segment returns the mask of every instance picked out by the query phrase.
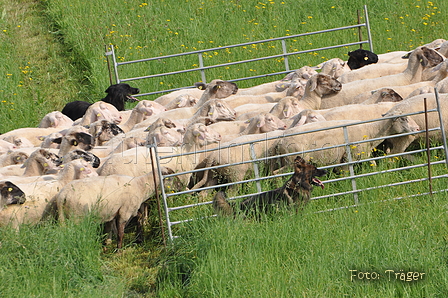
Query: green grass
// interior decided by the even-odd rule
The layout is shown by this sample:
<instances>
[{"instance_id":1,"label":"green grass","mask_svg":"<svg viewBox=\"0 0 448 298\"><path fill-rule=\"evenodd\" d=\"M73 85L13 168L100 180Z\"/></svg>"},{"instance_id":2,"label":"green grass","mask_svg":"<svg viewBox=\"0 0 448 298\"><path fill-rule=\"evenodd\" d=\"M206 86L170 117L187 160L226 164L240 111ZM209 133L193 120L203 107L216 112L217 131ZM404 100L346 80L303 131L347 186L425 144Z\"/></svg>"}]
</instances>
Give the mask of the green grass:
<instances>
[{"instance_id":1,"label":"green grass","mask_svg":"<svg viewBox=\"0 0 448 298\"><path fill-rule=\"evenodd\" d=\"M175 240L174 257L165 267L166 275L161 274L159 297L338 297L346 295L353 297L380 297L443 297L448 291L446 284L446 223L444 219L446 211L445 195L437 195L430 201L428 197L410 200L389 202L362 206L357 208L326 213L313 213L319 209L319 203L312 203L298 216L292 212L276 214L258 221L224 218L193 223L190 228L194 230L191 236ZM385 270L421 272L426 274L422 281L406 282L389 278ZM351 270L380 273L380 279L373 281L351 279Z\"/></svg>"},{"instance_id":2,"label":"green grass","mask_svg":"<svg viewBox=\"0 0 448 298\"><path fill-rule=\"evenodd\" d=\"M183 235L174 246L163 249L154 209L146 235L147 241L139 246L131 244L133 235L128 233L124 251L117 255L110 246L107 253L101 253L101 233L94 219L88 218L80 224L68 223L65 227L48 221L36 227L24 227L18 232L0 228L1 276L0 297L299 297L305 296L318 297L447 297L446 205L443 194L399 201L367 205L345 210L316 214L315 211L351 203L351 198L337 198L311 202L299 216L286 211L256 221L224 218L196 221L182 228ZM1 0L0 32L0 134L15 128L37 126L43 115L54 110L60 110L67 101L78 100L95 101L103 97L110 82L104 53L106 45L114 44L120 61L125 61L221 46L356 24L356 10L367 4L375 52L404 51L445 36L448 1L372 1L348 0L325 2L315 0L293 1L184 1L166 0L153 2L113 0L107 2L71 0ZM350 281L350 270L375 271L381 274L388 269L425 272L425 280L410 283L381 279L377 281ZM204 55L206 65L270 55L279 44L265 44ZM237 66L210 72L210 76L226 79L277 71L284 64L281 59L244 66ZM166 63L159 61L122 70L126 75L167 72L181 68L193 68L197 62L190 58L180 58ZM196 73L149 81L137 81L132 84L147 92L190 85L201 79ZM315 65L333 57L347 58L347 52L356 48L343 48L319 53L304 54L289 60L293 68ZM291 50L303 50L327 45L327 37L299 38L288 45ZM375 192L362 200L381 199L417 192L420 190L402 187ZM394 181L424 174L422 169L364 180L359 183ZM331 35L332 43L343 43L348 39L358 40L357 30ZM347 189L348 182L333 186L339 191ZM439 173L446 173L445 166L434 170ZM249 82L241 82L240 87L247 87ZM385 160L378 167L388 167ZM317 195L333 190L327 189ZM369 172L368 166L361 169Z\"/></svg>"}]
</instances>

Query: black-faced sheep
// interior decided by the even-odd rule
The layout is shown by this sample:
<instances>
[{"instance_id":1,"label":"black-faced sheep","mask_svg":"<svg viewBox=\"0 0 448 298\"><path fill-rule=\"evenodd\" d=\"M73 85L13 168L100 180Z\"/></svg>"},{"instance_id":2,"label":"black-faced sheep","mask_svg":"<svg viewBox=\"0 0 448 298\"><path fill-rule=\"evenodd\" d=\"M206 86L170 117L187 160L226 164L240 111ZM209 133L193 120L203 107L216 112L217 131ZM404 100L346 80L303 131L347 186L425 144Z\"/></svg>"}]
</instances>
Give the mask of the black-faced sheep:
<instances>
[{"instance_id":1,"label":"black-faced sheep","mask_svg":"<svg viewBox=\"0 0 448 298\"><path fill-rule=\"evenodd\" d=\"M378 61L378 56L374 53L370 51L362 49L358 49L353 51L348 52L348 54L349 58L347 63L351 70L357 69L369 64L377 63Z\"/></svg>"},{"instance_id":2,"label":"black-faced sheep","mask_svg":"<svg viewBox=\"0 0 448 298\"><path fill-rule=\"evenodd\" d=\"M24 203L26 199L24 195L23 191L14 184L9 181L0 181L0 210L1 212L5 205L19 204L23 204Z\"/></svg>"}]
</instances>

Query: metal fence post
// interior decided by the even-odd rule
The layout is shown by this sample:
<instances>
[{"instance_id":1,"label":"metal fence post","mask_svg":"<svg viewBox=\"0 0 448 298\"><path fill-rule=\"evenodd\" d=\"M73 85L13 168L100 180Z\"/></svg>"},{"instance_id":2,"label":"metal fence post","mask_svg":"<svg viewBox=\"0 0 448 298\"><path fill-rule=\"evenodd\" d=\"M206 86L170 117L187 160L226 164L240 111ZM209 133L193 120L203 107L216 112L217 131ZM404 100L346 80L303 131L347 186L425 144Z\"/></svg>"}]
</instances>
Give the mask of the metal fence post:
<instances>
[{"instance_id":1,"label":"metal fence post","mask_svg":"<svg viewBox=\"0 0 448 298\"><path fill-rule=\"evenodd\" d=\"M147 145L148 146L150 150L154 150L155 158L155 159L157 163L157 168L161 190L164 208L169 238L171 242L172 242L174 238L173 237L169 212L169 208L165 191L163 174L161 168L160 161L157 149L157 142L154 136L153 144Z\"/></svg>"},{"instance_id":2,"label":"metal fence post","mask_svg":"<svg viewBox=\"0 0 448 298\"><path fill-rule=\"evenodd\" d=\"M285 69L286 71L290 71L289 62L287 53L288 53L286 45L286 43L285 39L283 39L281 40L283 52L284 56L283 59L284 57Z\"/></svg>"},{"instance_id":3,"label":"metal fence post","mask_svg":"<svg viewBox=\"0 0 448 298\"><path fill-rule=\"evenodd\" d=\"M198 53L199 66L201 70L200 69L201 74L201 78L203 83L205 84L207 83L206 79L205 70L202 68L204 67L203 60L202 52L200 53Z\"/></svg>"},{"instance_id":4,"label":"metal fence post","mask_svg":"<svg viewBox=\"0 0 448 298\"><path fill-rule=\"evenodd\" d=\"M373 47L372 38L370 29L369 20L367 9L367 5L364 5L365 20L366 30L367 28L368 39L371 53L372 52L374 52Z\"/></svg>"},{"instance_id":5,"label":"metal fence post","mask_svg":"<svg viewBox=\"0 0 448 298\"><path fill-rule=\"evenodd\" d=\"M440 126L441 130L443 145L445 153L445 161L448 168L448 149L446 135L444 127L442 111L440 104L439 95L437 88L434 88L435 93L435 97L437 106L438 113Z\"/></svg>"},{"instance_id":6,"label":"metal fence post","mask_svg":"<svg viewBox=\"0 0 448 298\"><path fill-rule=\"evenodd\" d=\"M253 163L255 178L257 178L256 184L257 188L257 191L260 192L262 191L261 186L259 179L260 178L258 165L256 161L253 162ZM252 160L253 160L257 159L254 148L254 143L251 143L250 146L250 152Z\"/></svg>"},{"instance_id":7,"label":"metal fence post","mask_svg":"<svg viewBox=\"0 0 448 298\"><path fill-rule=\"evenodd\" d=\"M344 126L343 128L347 157L349 164L349 168L350 176L354 176L355 175L352 161L353 161L349 142L348 131L347 126ZM357 191L357 187L355 178L351 178L352 189L353 191ZM354 202L356 206L359 202L358 198L358 194L355 192L353 193L354 197Z\"/></svg>"},{"instance_id":8,"label":"metal fence post","mask_svg":"<svg viewBox=\"0 0 448 298\"><path fill-rule=\"evenodd\" d=\"M119 78L118 71L118 64L116 58L115 52L114 49L114 45L111 45L109 46L111 50L105 53L106 56L112 56L113 66L115 77L116 82L117 84L121 82Z\"/></svg>"}]
</instances>

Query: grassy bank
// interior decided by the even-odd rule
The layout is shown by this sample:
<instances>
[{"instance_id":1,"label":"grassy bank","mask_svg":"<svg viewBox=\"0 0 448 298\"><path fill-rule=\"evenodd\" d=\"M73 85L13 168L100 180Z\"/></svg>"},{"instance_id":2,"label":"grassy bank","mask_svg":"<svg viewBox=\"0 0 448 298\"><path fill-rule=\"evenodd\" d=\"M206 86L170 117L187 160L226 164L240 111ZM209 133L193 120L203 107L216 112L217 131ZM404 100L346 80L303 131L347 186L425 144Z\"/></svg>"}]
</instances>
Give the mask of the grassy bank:
<instances>
[{"instance_id":1,"label":"grassy bank","mask_svg":"<svg viewBox=\"0 0 448 298\"><path fill-rule=\"evenodd\" d=\"M0 296L11 297L235 297L332 297L336 296L371 297L441 297L447 296L446 205L443 194L430 197L371 205L349 210L319 214L313 213L322 206L314 202L299 216L285 212L258 222L227 219L195 222L174 247L162 250L157 228L151 225L147 234L148 241L141 245L128 245L121 254L101 253L101 232L93 219L63 227L50 222L37 227L25 227L18 232L0 228L1 276ZM107 2L71 0L0 0L2 11L0 24L0 134L18 127L36 126L45 113L61 109L66 102L74 100L97 101L110 83L104 53L105 45L114 44L120 60L124 61L220 46L336 27L356 23L356 10L368 5L374 48L377 53L399 50L409 50L438 38L445 37L447 1L403 1L398 4L387 0L370 1L350 0L323 2L315 0L254 2L250 1L180 1L170 0L149 2L113 0ZM197 77L187 75L172 81L159 80L151 83L135 82L136 87L151 90L188 85L198 81ZM296 65L316 65L332 57L346 58L346 48L319 55L307 54L295 59ZM425 272L425 279L413 282L389 281L384 275L386 270ZM230 69L222 78L262 73L283 62L275 62L250 69ZM378 281L350 280L350 270L378 273L382 275ZM248 48L236 53L239 59L248 59L271 52L267 46L254 49ZM151 73L166 72L178 68L178 61L172 64L156 63L148 67ZM327 40L301 39L293 46L300 49L325 45ZM213 55L204 59L227 61L227 56ZM132 235L125 241L132 242Z\"/></svg>"},{"instance_id":2,"label":"grassy bank","mask_svg":"<svg viewBox=\"0 0 448 298\"><path fill-rule=\"evenodd\" d=\"M96 101L103 97L109 82L107 65L104 55L105 45L114 44L120 61L125 61L221 46L350 25L357 22L357 10L362 10L364 4L368 5L369 15L375 52L380 53L398 50L409 50L438 38L444 38L448 5L445 1L425 1L411 0L398 4L385 0L373 1L347 0L323 4L316 0L267 2L235 1L181 1L169 0L154 2L111 0L105 5L92 1L43 0L39 1L25 0L1 1L3 9L0 24L1 57L0 72L1 120L0 133L17 127L36 126L43 115L51 111L61 109L66 102L74 100ZM190 85L201 79L198 75L189 74L174 78L132 82L145 92ZM204 55L205 64L238 59L242 60L269 55L272 51L271 46L260 46L230 53ZM224 79L267 73L284 64L281 60L268 63L261 63L248 69L236 67L215 75ZM334 57L347 58L348 47L325 52L304 54L291 60L293 66L315 65ZM179 63L185 63L182 68L193 68L197 62L173 60L167 63L158 61L149 65L144 64L131 71L142 75L179 70ZM328 37L306 38L298 39L290 45L291 49L303 50L327 45ZM358 40L357 29L345 36L332 34L330 38L334 41Z\"/></svg>"}]
</instances>

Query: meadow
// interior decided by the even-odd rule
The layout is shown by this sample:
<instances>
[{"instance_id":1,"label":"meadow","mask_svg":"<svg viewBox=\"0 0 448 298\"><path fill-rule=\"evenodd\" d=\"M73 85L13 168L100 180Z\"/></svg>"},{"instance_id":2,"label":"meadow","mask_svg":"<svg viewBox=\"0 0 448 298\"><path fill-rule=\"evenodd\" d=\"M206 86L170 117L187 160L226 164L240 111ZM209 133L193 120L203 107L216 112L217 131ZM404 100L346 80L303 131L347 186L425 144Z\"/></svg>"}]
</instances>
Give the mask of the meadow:
<instances>
[{"instance_id":1,"label":"meadow","mask_svg":"<svg viewBox=\"0 0 448 298\"><path fill-rule=\"evenodd\" d=\"M311 202L300 216L286 210L257 221L224 218L192 222L174 245L164 248L155 219L148 225L145 244L130 244L118 255L111 246L104 252L101 246L102 235L94 215L79 224L72 223L62 226L49 221L34 227L24 227L18 232L0 228L1 297L311 297L446 297L448 293L446 200L444 193L431 196L367 205L334 212L314 213L322 208L319 202ZM65 103L74 100L96 101L105 95L104 91L110 83L106 60L104 54L106 45L114 44L120 62L165 55L338 27L356 23L356 10L367 4L375 52L405 51L446 36L448 2L440 0L430 1L407 0L394 2L385 0L295 1L276 1L162 0L152 2L113 0L107 2L72 0L0 0L2 11L0 24L0 133L21 127L36 126L46 113L61 109ZM346 60L349 49L344 48L317 54L304 54L294 60L295 66L316 65L335 56ZM168 81L136 82L137 88L154 90L158 88L190 85L201 79L193 75L187 75ZM220 75L223 79L275 70L283 61L273 61L250 69L236 68ZM239 59L250 59L255 55L269 53L272 49L260 46L234 53ZM177 68L176 62L151 64L150 73L166 72ZM327 41L316 39L297 40L296 48L325 46ZM409 281L399 279L407 272L423 273L421 279ZM359 278L358 272L378 273L378 279ZM230 57L211 54L213 61L227 61ZM391 189L384 198L400 195L404 191ZM127 237L126 244L133 241L131 232Z\"/></svg>"}]
</instances>

